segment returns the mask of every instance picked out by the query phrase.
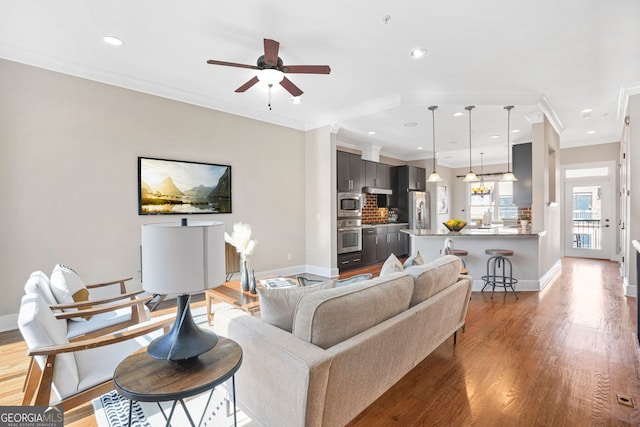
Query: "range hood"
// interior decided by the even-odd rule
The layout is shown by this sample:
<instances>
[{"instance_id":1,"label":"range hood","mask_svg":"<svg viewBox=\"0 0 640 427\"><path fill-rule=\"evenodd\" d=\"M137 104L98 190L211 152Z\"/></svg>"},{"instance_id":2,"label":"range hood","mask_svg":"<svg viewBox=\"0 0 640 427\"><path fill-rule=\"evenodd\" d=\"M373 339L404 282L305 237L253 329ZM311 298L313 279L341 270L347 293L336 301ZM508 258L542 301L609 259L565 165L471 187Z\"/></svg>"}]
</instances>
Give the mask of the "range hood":
<instances>
[{"instance_id":1,"label":"range hood","mask_svg":"<svg viewBox=\"0 0 640 427\"><path fill-rule=\"evenodd\" d=\"M377 194L392 195L393 193L391 189L382 188L376 187L372 187L366 186L368 187L363 187L363 192L367 194Z\"/></svg>"}]
</instances>

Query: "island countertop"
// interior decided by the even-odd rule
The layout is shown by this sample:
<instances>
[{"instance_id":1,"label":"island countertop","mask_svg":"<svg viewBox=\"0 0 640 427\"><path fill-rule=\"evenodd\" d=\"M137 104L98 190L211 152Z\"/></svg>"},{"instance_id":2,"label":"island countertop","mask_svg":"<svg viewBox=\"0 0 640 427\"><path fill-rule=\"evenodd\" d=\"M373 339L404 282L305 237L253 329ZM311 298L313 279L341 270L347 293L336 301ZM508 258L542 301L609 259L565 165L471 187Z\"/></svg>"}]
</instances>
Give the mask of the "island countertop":
<instances>
[{"instance_id":1,"label":"island countertop","mask_svg":"<svg viewBox=\"0 0 640 427\"><path fill-rule=\"evenodd\" d=\"M459 232L449 232L448 230L434 229L403 229L399 231L409 234L410 236L431 237L475 237L484 236L525 237L541 237L545 235L547 231L534 230L517 227L493 227L491 228L465 228Z\"/></svg>"}]
</instances>

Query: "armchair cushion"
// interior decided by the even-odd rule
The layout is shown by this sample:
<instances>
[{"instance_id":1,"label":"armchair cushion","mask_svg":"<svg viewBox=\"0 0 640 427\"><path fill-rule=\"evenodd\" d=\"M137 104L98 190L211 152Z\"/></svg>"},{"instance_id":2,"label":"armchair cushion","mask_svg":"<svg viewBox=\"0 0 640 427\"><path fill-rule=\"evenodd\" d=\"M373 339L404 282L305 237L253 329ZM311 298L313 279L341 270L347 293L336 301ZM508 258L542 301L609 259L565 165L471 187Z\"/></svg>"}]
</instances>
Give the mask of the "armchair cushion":
<instances>
[{"instance_id":1,"label":"armchair cushion","mask_svg":"<svg viewBox=\"0 0 640 427\"><path fill-rule=\"evenodd\" d=\"M22 299L18 319L18 327L29 349L68 343L66 325L66 321L57 319L45 301L37 294L26 294ZM54 373L52 382L54 392L60 397L76 392L79 379L75 357L73 353L67 353L56 356ZM36 356L36 361L42 370L44 368L45 356Z\"/></svg>"},{"instance_id":2,"label":"armchair cushion","mask_svg":"<svg viewBox=\"0 0 640 427\"><path fill-rule=\"evenodd\" d=\"M55 297L51 289L50 280L44 272L40 271L34 271L30 276L24 287L25 294L35 293L39 294L46 303L50 305L54 305L59 304Z\"/></svg>"}]
</instances>

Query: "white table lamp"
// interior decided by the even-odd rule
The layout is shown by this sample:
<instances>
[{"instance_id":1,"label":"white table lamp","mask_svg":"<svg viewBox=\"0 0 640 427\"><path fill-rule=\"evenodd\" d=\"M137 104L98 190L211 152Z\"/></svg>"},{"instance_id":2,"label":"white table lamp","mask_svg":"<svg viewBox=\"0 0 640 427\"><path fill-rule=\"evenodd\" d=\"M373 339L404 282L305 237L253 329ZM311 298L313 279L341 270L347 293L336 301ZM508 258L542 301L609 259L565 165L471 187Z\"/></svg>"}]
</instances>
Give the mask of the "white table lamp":
<instances>
[{"instance_id":1,"label":"white table lamp","mask_svg":"<svg viewBox=\"0 0 640 427\"><path fill-rule=\"evenodd\" d=\"M190 294L200 292L206 289L219 286L225 282L224 222L188 222L183 219L182 223L169 223L147 224L142 226L142 270L143 290L156 294L177 294L177 311L176 320L171 330L166 334L152 341L148 347L148 352L152 357L177 362L194 358L216 346L218 338L214 332L202 330L194 323L189 306Z\"/></svg>"}]
</instances>

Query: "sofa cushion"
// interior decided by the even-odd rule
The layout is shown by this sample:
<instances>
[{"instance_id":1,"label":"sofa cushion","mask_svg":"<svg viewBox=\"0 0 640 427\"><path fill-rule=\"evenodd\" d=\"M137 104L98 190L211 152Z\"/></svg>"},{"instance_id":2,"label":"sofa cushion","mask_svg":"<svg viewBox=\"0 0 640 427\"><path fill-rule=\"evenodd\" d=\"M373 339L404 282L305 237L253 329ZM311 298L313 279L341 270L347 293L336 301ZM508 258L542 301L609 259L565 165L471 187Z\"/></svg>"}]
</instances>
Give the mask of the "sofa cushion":
<instances>
[{"instance_id":1,"label":"sofa cushion","mask_svg":"<svg viewBox=\"0 0 640 427\"><path fill-rule=\"evenodd\" d=\"M413 295L411 301L411 306L416 305L434 295L444 289L457 282L459 276L461 271L461 262L458 257L451 255L446 255L423 265L412 266L405 269L405 272L413 276L415 281Z\"/></svg>"},{"instance_id":2,"label":"sofa cushion","mask_svg":"<svg viewBox=\"0 0 640 427\"><path fill-rule=\"evenodd\" d=\"M256 288L259 297L260 307L260 316L262 320L272 325L285 330L291 332L296 307L298 303L303 296L313 292L334 287L334 283L331 279L317 284L312 284L305 286L300 286L280 288L271 288L260 286Z\"/></svg>"},{"instance_id":3,"label":"sofa cushion","mask_svg":"<svg viewBox=\"0 0 640 427\"><path fill-rule=\"evenodd\" d=\"M84 302L89 300L89 292L84 282L74 270L62 264L56 264L50 278L51 289L55 297L59 304L71 304L75 302ZM70 320L79 321L88 320L90 316L84 318L73 318ZM73 308L71 309L62 309L66 312L77 311L77 309Z\"/></svg>"},{"instance_id":4,"label":"sofa cushion","mask_svg":"<svg viewBox=\"0 0 640 427\"><path fill-rule=\"evenodd\" d=\"M347 286L324 290L306 295L299 301L296 311L293 324L293 334L301 339L326 349L366 330L394 316L408 308L413 291L413 278L403 273L395 273L388 276L377 278Z\"/></svg>"},{"instance_id":5,"label":"sofa cushion","mask_svg":"<svg viewBox=\"0 0 640 427\"><path fill-rule=\"evenodd\" d=\"M402 272L404 268L403 265L392 252L384 263L380 271L379 276L382 277L398 272Z\"/></svg>"}]
</instances>

